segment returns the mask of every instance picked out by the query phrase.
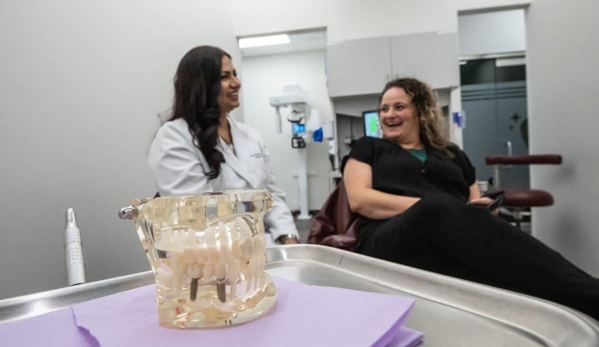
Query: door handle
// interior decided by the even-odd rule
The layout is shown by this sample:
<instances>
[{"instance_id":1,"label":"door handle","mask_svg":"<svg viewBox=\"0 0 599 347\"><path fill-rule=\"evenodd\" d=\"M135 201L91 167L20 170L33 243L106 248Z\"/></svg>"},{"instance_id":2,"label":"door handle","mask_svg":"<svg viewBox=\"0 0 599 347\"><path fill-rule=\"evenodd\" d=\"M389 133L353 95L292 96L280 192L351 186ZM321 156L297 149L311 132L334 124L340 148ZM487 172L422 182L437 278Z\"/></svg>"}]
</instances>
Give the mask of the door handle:
<instances>
[{"instance_id":1,"label":"door handle","mask_svg":"<svg viewBox=\"0 0 599 347\"><path fill-rule=\"evenodd\" d=\"M511 141L507 141L506 143L508 155L511 156L513 155L512 149L512 145ZM506 169L510 169L512 167L511 163L510 165L505 165Z\"/></svg>"}]
</instances>

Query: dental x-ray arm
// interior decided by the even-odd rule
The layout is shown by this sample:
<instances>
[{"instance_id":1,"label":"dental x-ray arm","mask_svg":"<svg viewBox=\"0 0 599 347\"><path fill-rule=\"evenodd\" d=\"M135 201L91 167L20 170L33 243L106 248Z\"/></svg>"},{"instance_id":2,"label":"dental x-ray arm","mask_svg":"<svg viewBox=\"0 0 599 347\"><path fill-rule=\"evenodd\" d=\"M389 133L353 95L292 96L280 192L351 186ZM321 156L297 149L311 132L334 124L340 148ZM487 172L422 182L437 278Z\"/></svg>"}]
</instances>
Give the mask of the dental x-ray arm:
<instances>
[{"instance_id":1,"label":"dental x-ray arm","mask_svg":"<svg viewBox=\"0 0 599 347\"><path fill-rule=\"evenodd\" d=\"M271 106L275 107L276 113L276 117L275 124L277 133L282 133L282 124L280 110L281 107L293 106L295 104L304 104L306 109L305 116L306 123L309 120L312 110L316 110L315 104L307 93L297 84L283 86L282 91L282 95L270 97L270 102Z\"/></svg>"}]
</instances>

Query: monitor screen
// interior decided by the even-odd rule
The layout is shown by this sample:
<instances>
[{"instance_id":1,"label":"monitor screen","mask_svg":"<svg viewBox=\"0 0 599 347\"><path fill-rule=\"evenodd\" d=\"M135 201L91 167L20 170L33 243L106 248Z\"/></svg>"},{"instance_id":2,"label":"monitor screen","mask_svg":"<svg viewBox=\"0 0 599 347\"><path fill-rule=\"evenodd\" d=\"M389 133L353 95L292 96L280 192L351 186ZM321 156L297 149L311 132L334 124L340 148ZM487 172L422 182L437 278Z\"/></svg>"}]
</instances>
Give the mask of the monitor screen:
<instances>
[{"instance_id":1,"label":"monitor screen","mask_svg":"<svg viewBox=\"0 0 599 347\"><path fill-rule=\"evenodd\" d=\"M382 131L380 126L378 113L375 109L375 111L367 111L363 112L363 116L365 135L371 137L382 138Z\"/></svg>"}]
</instances>

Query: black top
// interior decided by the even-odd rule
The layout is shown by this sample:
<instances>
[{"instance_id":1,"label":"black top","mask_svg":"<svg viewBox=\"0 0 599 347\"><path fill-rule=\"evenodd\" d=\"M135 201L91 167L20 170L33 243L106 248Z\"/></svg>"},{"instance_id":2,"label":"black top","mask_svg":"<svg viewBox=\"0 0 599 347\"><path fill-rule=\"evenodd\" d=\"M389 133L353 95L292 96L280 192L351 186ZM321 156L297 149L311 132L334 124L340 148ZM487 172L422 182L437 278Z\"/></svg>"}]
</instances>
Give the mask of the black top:
<instances>
[{"instance_id":1,"label":"black top","mask_svg":"<svg viewBox=\"0 0 599 347\"><path fill-rule=\"evenodd\" d=\"M363 137L354 144L349 156L372 167L372 184L374 189L383 192L398 195L414 197L422 197L440 194L448 194L467 203L469 196L469 187L476 182L475 170L465 153L456 146L449 147L450 152L454 154L454 158L449 158L441 152L430 147L426 147L427 156L424 164L406 150L386 139Z\"/></svg>"}]
</instances>

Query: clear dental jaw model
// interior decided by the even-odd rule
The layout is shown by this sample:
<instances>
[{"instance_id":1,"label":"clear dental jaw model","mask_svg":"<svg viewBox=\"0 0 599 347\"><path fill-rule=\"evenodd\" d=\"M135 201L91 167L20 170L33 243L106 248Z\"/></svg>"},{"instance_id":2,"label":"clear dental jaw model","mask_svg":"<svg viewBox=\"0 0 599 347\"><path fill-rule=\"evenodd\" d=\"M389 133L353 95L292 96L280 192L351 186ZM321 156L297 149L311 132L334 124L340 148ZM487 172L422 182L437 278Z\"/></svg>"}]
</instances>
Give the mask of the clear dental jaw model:
<instances>
[{"instance_id":1,"label":"clear dental jaw model","mask_svg":"<svg viewBox=\"0 0 599 347\"><path fill-rule=\"evenodd\" d=\"M166 197L149 200L136 200L128 207L121 210L121 218L134 219L139 236L155 274L159 321L162 326L173 328L190 328L215 327L242 323L256 318L267 312L276 300L276 290L270 277L263 271L265 263L265 243L263 216L272 206L272 198L266 190L244 190L175 197Z\"/></svg>"},{"instance_id":2,"label":"clear dental jaw model","mask_svg":"<svg viewBox=\"0 0 599 347\"><path fill-rule=\"evenodd\" d=\"M262 274L265 262L265 239L263 234L253 236L247 222L239 217L228 223L219 222L215 225L207 227L203 232L190 228L186 230L163 230L160 240L155 244L158 251L160 264L156 271L156 284L166 290L172 288L173 294L179 294L181 289L189 282L189 300L193 302L198 300L198 287L215 286L218 299L222 304L215 304L224 309L228 309L235 302L235 298L249 292L253 289L263 287L265 278ZM244 282L239 293L237 289L239 282ZM198 242L202 235L205 241L205 245ZM231 300L227 301L227 294ZM209 294L209 300L213 299Z\"/></svg>"}]
</instances>

